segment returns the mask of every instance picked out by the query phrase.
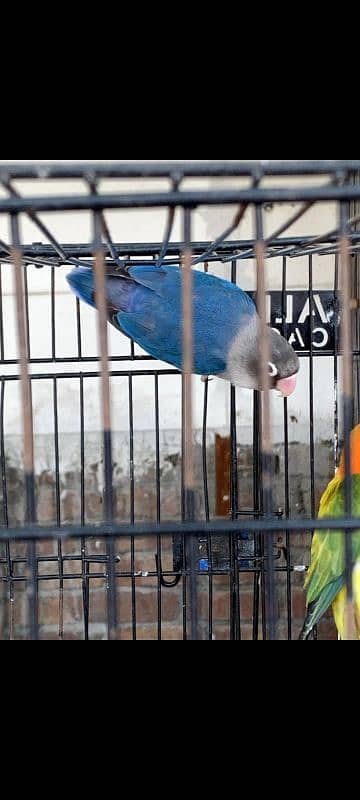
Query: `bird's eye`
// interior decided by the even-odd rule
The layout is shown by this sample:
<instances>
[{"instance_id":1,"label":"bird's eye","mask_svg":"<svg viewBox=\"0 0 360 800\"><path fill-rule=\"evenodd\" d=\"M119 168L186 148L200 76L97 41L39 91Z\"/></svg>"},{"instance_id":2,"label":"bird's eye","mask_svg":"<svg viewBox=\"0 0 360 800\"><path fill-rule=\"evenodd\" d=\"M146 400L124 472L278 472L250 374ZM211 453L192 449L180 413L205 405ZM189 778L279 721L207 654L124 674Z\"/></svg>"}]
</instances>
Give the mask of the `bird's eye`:
<instances>
[{"instance_id":1,"label":"bird's eye","mask_svg":"<svg viewBox=\"0 0 360 800\"><path fill-rule=\"evenodd\" d=\"M278 373L278 371L276 367L273 363L270 362L269 365L269 373L270 377L274 378L277 377Z\"/></svg>"}]
</instances>

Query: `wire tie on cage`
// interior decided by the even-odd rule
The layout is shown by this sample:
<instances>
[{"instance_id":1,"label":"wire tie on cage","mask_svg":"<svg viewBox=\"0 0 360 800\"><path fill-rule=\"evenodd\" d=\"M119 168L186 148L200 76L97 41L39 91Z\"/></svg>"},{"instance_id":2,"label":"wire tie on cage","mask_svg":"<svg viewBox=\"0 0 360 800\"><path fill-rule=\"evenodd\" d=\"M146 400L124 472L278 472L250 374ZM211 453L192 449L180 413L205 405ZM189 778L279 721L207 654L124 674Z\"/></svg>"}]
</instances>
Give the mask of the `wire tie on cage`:
<instances>
[{"instance_id":1,"label":"wire tie on cage","mask_svg":"<svg viewBox=\"0 0 360 800\"><path fill-rule=\"evenodd\" d=\"M156 569L159 576L160 583L162 588L169 589L176 588L179 584L182 578L181 574L175 577L173 581L167 581L165 578L161 557L157 554L155 554Z\"/></svg>"},{"instance_id":2,"label":"wire tie on cage","mask_svg":"<svg viewBox=\"0 0 360 800\"><path fill-rule=\"evenodd\" d=\"M180 185L184 178L184 176L183 172L179 171L173 171L171 174L171 179L174 187L179 188Z\"/></svg>"},{"instance_id":3,"label":"wire tie on cage","mask_svg":"<svg viewBox=\"0 0 360 800\"><path fill-rule=\"evenodd\" d=\"M348 174L348 172L344 170L337 170L334 176L334 181L333 181L335 185L337 184L340 186L345 184L347 180Z\"/></svg>"}]
</instances>

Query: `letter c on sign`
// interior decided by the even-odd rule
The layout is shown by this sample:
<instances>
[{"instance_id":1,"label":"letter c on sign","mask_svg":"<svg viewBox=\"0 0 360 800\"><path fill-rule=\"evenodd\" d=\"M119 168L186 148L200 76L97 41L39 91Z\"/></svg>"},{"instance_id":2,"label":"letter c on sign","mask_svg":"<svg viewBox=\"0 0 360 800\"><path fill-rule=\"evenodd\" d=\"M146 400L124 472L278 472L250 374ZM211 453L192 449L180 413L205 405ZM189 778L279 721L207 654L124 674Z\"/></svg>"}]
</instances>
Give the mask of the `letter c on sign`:
<instances>
[{"instance_id":1,"label":"letter c on sign","mask_svg":"<svg viewBox=\"0 0 360 800\"><path fill-rule=\"evenodd\" d=\"M314 337L313 346L319 349L326 347L329 341L329 335L325 328L316 328L313 332ZM320 341L315 339L316 336L320 336L321 340Z\"/></svg>"}]
</instances>

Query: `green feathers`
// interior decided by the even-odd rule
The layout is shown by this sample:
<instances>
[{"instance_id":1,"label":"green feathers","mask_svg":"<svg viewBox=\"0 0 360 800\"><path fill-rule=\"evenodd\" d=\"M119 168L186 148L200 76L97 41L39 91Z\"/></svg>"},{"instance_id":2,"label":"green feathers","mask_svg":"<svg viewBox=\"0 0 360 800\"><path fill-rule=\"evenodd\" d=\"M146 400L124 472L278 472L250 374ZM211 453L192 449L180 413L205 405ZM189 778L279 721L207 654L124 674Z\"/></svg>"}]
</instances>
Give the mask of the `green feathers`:
<instances>
[{"instance_id":1,"label":"green feathers","mask_svg":"<svg viewBox=\"0 0 360 800\"><path fill-rule=\"evenodd\" d=\"M311 563L306 582L308 613L300 639L305 640L309 638L313 629L334 602L345 585L345 558L344 535L341 531L316 531L313 539ZM330 484L322 499L320 507L319 518L340 518L345 516L344 482L337 477ZM353 501L353 515L360 518L360 475L353 475L352 479ZM360 529L353 534L353 561L355 565L360 559Z\"/></svg>"}]
</instances>

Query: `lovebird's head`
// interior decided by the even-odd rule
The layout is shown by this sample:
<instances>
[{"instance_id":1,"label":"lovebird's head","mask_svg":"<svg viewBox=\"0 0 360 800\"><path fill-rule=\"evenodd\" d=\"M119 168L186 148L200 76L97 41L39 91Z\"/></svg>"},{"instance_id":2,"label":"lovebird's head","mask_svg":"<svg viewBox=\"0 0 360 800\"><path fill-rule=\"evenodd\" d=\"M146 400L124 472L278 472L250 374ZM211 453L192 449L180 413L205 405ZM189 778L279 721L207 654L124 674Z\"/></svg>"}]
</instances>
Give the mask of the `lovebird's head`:
<instances>
[{"instance_id":1,"label":"lovebird's head","mask_svg":"<svg viewBox=\"0 0 360 800\"><path fill-rule=\"evenodd\" d=\"M260 391L264 388L261 384L261 342L260 321L255 313L246 327L242 328L233 342L227 357L227 370L223 377L235 385L253 390ZM289 397L295 391L300 364L297 354L288 342L274 330L267 328L268 336L268 347L270 360L268 366L269 373L270 389L277 390L285 397Z\"/></svg>"}]
</instances>

